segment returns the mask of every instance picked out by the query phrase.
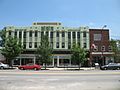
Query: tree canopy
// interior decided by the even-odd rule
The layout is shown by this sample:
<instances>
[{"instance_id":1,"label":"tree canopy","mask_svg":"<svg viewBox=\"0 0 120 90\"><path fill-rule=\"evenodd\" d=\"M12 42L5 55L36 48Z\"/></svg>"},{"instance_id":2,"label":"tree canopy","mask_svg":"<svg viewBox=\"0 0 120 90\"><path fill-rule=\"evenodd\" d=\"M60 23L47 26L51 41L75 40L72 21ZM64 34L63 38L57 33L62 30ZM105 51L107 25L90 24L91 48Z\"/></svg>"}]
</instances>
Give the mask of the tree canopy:
<instances>
[{"instance_id":1,"label":"tree canopy","mask_svg":"<svg viewBox=\"0 0 120 90\"><path fill-rule=\"evenodd\" d=\"M71 50L72 52L72 60L76 62L76 64L78 64L80 70L81 65L86 59L86 54L87 54L84 48L81 48L80 45L74 43Z\"/></svg>"},{"instance_id":2,"label":"tree canopy","mask_svg":"<svg viewBox=\"0 0 120 90\"><path fill-rule=\"evenodd\" d=\"M45 64L45 68L46 70L46 65L50 62L52 54L52 48L51 48L48 40L48 36L44 35L43 35L41 39L41 44L37 49L37 55L39 58L42 64L43 63Z\"/></svg>"},{"instance_id":3,"label":"tree canopy","mask_svg":"<svg viewBox=\"0 0 120 90\"><path fill-rule=\"evenodd\" d=\"M14 38L10 36L6 38L5 39L4 47L1 49L1 54L4 55L5 59L6 57L6 64L7 62L10 66L11 64L11 60L12 60L19 55L22 51L22 47L21 42L16 38Z\"/></svg>"},{"instance_id":4,"label":"tree canopy","mask_svg":"<svg viewBox=\"0 0 120 90\"><path fill-rule=\"evenodd\" d=\"M110 43L112 51L115 53L113 55L115 62L120 62L120 47L119 49L120 40L117 40L111 39Z\"/></svg>"}]
</instances>

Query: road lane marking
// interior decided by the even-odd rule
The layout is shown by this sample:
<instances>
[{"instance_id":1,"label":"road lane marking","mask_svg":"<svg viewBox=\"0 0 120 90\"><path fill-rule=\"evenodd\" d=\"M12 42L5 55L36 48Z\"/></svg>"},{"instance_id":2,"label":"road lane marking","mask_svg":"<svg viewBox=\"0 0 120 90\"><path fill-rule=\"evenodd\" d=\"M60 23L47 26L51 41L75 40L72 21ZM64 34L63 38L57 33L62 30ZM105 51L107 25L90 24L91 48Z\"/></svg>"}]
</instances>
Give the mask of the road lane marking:
<instances>
[{"instance_id":1,"label":"road lane marking","mask_svg":"<svg viewBox=\"0 0 120 90\"><path fill-rule=\"evenodd\" d=\"M74 74L81 75L89 75L87 74L92 75L101 75L110 74L114 75L112 74L116 75L114 74L120 74L120 72L0 72L0 75L8 74L15 75L44 75L42 74L49 75L56 75L54 74L61 75L76 75Z\"/></svg>"}]
</instances>

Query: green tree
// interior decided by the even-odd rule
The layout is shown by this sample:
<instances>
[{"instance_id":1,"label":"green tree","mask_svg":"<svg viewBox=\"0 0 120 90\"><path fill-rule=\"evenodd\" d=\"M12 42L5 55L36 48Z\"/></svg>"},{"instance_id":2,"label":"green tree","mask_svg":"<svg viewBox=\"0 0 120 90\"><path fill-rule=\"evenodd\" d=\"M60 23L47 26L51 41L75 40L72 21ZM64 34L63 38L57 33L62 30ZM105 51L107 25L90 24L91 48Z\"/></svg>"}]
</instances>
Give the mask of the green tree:
<instances>
[{"instance_id":1,"label":"green tree","mask_svg":"<svg viewBox=\"0 0 120 90\"><path fill-rule=\"evenodd\" d=\"M44 63L45 67L46 70L47 65L50 61L51 60L52 52L53 51L51 47L50 46L48 39L48 36L44 35L43 35L41 39L41 45L38 47L36 53L37 51L37 55L42 63Z\"/></svg>"},{"instance_id":2,"label":"green tree","mask_svg":"<svg viewBox=\"0 0 120 90\"><path fill-rule=\"evenodd\" d=\"M5 37L6 33L6 31L4 29L0 31L0 38L2 39L1 42L2 46L6 45L5 44L6 35Z\"/></svg>"},{"instance_id":3,"label":"green tree","mask_svg":"<svg viewBox=\"0 0 120 90\"><path fill-rule=\"evenodd\" d=\"M80 71L81 64L85 63L83 62L86 61L86 54L87 54L84 48L81 48L80 45L74 43L71 50L72 52L72 60L77 63L75 64L78 64L79 68Z\"/></svg>"},{"instance_id":4,"label":"green tree","mask_svg":"<svg viewBox=\"0 0 120 90\"><path fill-rule=\"evenodd\" d=\"M1 49L1 54L4 55L5 59L6 57L6 63L8 63L11 67L12 65L11 64L11 60L12 60L19 55L22 51L22 47L21 42L16 38L14 38L10 36L6 38L5 39L4 47Z\"/></svg>"},{"instance_id":5,"label":"green tree","mask_svg":"<svg viewBox=\"0 0 120 90\"><path fill-rule=\"evenodd\" d=\"M117 43L120 44L120 40L117 40L111 39L110 44L112 48L112 51L115 53L113 55L115 62L120 62L120 49L117 44Z\"/></svg>"}]
</instances>

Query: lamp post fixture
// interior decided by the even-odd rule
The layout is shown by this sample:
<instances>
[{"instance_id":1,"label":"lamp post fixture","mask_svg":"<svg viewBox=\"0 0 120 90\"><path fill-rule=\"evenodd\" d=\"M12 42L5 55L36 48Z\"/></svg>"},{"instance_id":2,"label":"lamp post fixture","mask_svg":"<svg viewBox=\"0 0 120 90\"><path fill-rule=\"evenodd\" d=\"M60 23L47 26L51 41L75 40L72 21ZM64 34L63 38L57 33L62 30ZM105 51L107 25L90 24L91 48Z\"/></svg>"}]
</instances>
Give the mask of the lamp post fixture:
<instances>
[{"instance_id":1,"label":"lamp post fixture","mask_svg":"<svg viewBox=\"0 0 120 90\"><path fill-rule=\"evenodd\" d=\"M103 29L107 27L107 25L104 25L101 30L101 55L102 65L104 65L104 61L103 48L103 35L102 31L105 30Z\"/></svg>"}]
</instances>

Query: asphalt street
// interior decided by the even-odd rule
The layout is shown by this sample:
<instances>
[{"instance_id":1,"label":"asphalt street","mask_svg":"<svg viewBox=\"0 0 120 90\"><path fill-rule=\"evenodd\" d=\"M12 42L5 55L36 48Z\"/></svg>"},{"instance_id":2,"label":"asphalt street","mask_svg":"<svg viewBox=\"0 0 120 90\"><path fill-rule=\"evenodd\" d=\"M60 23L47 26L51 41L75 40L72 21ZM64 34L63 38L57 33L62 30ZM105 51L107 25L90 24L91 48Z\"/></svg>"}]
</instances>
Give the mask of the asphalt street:
<instances>
[{"instance_id":1,"label":"asphalt street","mask_svg":"<svg viewBox=\"0 0 120 90\"><path fill-rule=\"evenodd\" d=\"M0 90L120 90L120 70L113 70L104 71L98 70L80 71L57 71L43 70L39 71L29 70L22 70L24 71L18 70L0 70Z\"/></svg>"}]
</instances>

